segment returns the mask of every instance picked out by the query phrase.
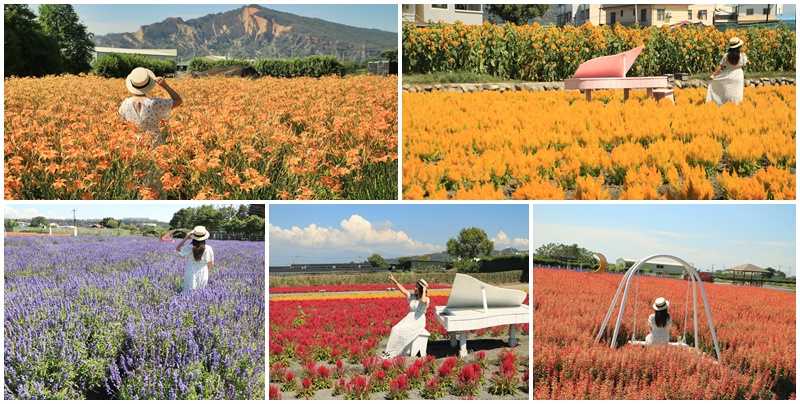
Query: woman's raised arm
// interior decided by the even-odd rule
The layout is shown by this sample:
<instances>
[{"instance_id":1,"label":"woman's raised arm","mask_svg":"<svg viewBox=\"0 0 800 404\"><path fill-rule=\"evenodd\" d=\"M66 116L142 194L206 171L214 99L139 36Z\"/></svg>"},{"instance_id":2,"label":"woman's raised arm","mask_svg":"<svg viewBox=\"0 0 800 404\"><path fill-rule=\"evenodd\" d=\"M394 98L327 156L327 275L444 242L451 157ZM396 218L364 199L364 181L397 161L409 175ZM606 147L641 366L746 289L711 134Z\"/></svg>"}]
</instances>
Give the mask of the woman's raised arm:
<instances>
[{"instance_id":1,"label":"woman's raised arm","mask_svg":"<svg viewBox=\"0 0 800 404\"><path fill-rule=\"evenodd\" d=\"M389 279L396 285L397 289L407 297L408 295L409 297L409 292L394 278L393 274L389 273Z\"/></svg>"},{"instance_id":2,"label":"woman's raised arm","mask_svg":"<svg viewBox=\"0 0 800 404\"><path fill-rule=\"evenodd\" d=\"M188 232L187 232L185 236L181 242L176 246L176 251L180 252L181 247L184 245L191 235L192 233L192 231Z\"/></svg>"}]
</instances>

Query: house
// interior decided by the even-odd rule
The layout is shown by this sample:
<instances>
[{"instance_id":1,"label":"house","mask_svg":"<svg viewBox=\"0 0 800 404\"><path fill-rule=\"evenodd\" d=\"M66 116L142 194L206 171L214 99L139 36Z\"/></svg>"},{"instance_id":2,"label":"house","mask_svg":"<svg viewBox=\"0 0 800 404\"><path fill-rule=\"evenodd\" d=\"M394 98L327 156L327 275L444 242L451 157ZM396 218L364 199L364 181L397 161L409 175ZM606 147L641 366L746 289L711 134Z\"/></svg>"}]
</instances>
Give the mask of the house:
<instances>
[{"instance_id":1,"label":"house","mask_svg":"<svg viewBox=\"0 0 800 404\"><path fill-rule=\"evenodd\" d=\"M783 14L783 4L738 4L734 6L734 12L737 16L737 22L741 25L759 23L778 22L778 15Z\"/></svg>"},{"instance_id":2,"label":"house","mask_svg":"<svg viewBox=\"0 0 800 404\"><path fill-rule=\"evenodd\" d=\"M630 26L637 23L641 26L684 25L697 25L710 26L714 25L717 13L732 13L732 8L719 4L558 4L557 9L557 26L569 25L574 26L580 26L588 22L594 25L612 25L619 23L625 26Z\"/></svg>"},{"instance_id":3,"label":"house","mask_svg":"<svg viewBox=\"0 0 800 404\"><path fill-rule=\"evenodd\" d=\"M421 26L427 25L428 21L451 23L458 21L468 25L479 25L483 23L483 11L484 9L482 4L402 4L402 14L403 22L409 22L416 25Z\"/></svg>"},{"instance_id":4,"label":"house","mask_svg":"<svg viewBox=\"0 0 800 404\"><path fill-rule=\"evenodd\" d=\"M639 270L645 269L649 269L658 274L663 274L666 269L668 275L682 274L685 270L684 266L674 261L661 261L651 260L641 266ZM624 268L627 270L639 261L634 259L626 258L620 258L616 260L616 266L619 268Z\"/></svg>"},{"instance_id":5,"label":"house","mask_svg":"<svg viewBox=\"0 0 800 404\"><path fill-rule=\"evenodd\" d=\"M556 10L556 22L557 26L580 26L588 22L594 25L603 25L606 19L604 11L601 4L558 4Z\"/></svg>"},{"instance_id":6,"label":"house","mask_svg":"<svg viewBox=\"0 0 800 404\"><path fill-rule=\"evenodd\" d=\"M630 26L637 23L642 27L653 26L660 27L664 25L683 25L687 24L709 26L714 24L715 10L723 8L725 5L709 4L603 4L602 9L605 13L605 24L612 25L619 23L625 26Z\"/></svg>"}]
</instances>

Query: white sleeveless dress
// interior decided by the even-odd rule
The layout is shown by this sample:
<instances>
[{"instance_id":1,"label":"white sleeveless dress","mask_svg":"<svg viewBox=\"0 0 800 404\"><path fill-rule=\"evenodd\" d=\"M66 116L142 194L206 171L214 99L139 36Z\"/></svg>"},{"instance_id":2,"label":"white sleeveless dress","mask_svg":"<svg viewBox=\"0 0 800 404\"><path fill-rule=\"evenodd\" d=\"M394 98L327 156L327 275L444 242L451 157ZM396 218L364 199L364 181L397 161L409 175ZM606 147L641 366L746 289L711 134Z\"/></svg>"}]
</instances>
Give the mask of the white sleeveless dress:
<instances>
[{"instance_id":1,"label":"white sleeveless dress","mask_svg":"<svg viewBox=\"0 0 800 404\"><path fill-rule=\"evenodd\" d=\"M648 324L651 329L651 333L646 336L645 340L646 344L651 345L661 343L665 343L669 342L669 330L672 325L672 318L670 317L667 321L665 327L657 327L655 321L655 314L651 314L648 319Z\"/></svg>"},{"instance_id":2,"label":"white sleeveless dress","mask_svg":"<svg viewBox=\"0 0 800 404\"><path fill-rule=\"evenodd\" d=\"M730 64L727 60L727 52L719 64L723 66L723 70L709 83L707 93L706 102L714 102L720 105L729 102L740 103L743 99L744 77L742 68L747 64L747 56L743 53L740 54L740 59L736 65Z\"/></svg>"},{"instance_id":3,"label":"white sleeveless dress","mask_svg":"<svg viewBox=\"0 0 800 404\"><path fill-rule=\"evenodd\" d=\"M423 304L420 300L416 299L414 294L409 293L407 298L409 306L409 313L399 322L392 328L387 345L386 352L391 358L400 355L405 348L425 329L426 323L426 312L429 304Z\"/></svg>"},{"instance_id":4,"label":"white sleeveless dress","mask_svg":"<svg viewBox=\"0 0 800 404\"><path fill-rule=\"evenodd\" d=\"M192 244L186 244L180 249L180 256L189 258L189 263L186 269L183 281L182 293L186 294L192 290L205 288L208 281L208 263L214 261L214 252L210 245L206 245L200 261L196 261L192 253Z\"/></svg>"}]
</instances>

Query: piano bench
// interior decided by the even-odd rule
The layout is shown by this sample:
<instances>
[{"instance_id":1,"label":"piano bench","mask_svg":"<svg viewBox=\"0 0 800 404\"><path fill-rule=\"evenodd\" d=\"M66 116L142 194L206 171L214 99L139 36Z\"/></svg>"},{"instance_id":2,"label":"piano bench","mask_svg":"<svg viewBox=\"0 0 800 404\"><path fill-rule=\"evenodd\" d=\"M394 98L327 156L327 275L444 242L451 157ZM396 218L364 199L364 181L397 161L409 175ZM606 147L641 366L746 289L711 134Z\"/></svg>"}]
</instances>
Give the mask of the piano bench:
<instances>
[{"instance_id":1,"label":"piano bench","mask_svg":"<svg viewBox=\"0 0 800 404\"><path fill-rule=\"evenodd\" d=\"M657 102L663 99L668 99L672 101L674 104L674 91L671 89L653 89L652 92L654 98Z\"/></svg>"},{"instance_id":2,"label":"piano bench","mask_svg":"<svg viewBox=\"0 0 800 404\"><path fill-rule=\"evenodd\" d=\"M420 357L424 358L427 354L427 345L430 334L427 330L423 329L423 330L406 348L403 354L414 357L419 351Z\"/></svg>"}]
</instances>

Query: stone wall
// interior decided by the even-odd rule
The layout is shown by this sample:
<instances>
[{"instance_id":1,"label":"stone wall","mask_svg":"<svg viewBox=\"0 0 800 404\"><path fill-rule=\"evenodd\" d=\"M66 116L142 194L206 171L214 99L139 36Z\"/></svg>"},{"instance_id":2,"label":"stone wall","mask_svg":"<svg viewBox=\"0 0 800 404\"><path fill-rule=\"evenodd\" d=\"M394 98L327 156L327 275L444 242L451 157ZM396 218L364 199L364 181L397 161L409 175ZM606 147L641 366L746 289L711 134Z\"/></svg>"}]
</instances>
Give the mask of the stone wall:
<instances>
[{"instance_id":1,"label":"stone wall","mask_svg":"<svg viewBox=\"0 0 800 404\"><path fill-rule=\"evenodd\" d=\"M463 93L487 91L497 91L501 92L510 91L555 91L564 89L564 82L525 82L523 83L487 83L483 84L467 83L453 83L428 85L418 84L402 84L402 91L411 93L439 91ZM757 78L745 79L745 87L753 87L795 85L795 78L781 77L775 78ZM687 80L676 80L672 75L668 75L669 88L706 88L708 85L708 81L695 79Z\"/></svg>"}]
</instances>

